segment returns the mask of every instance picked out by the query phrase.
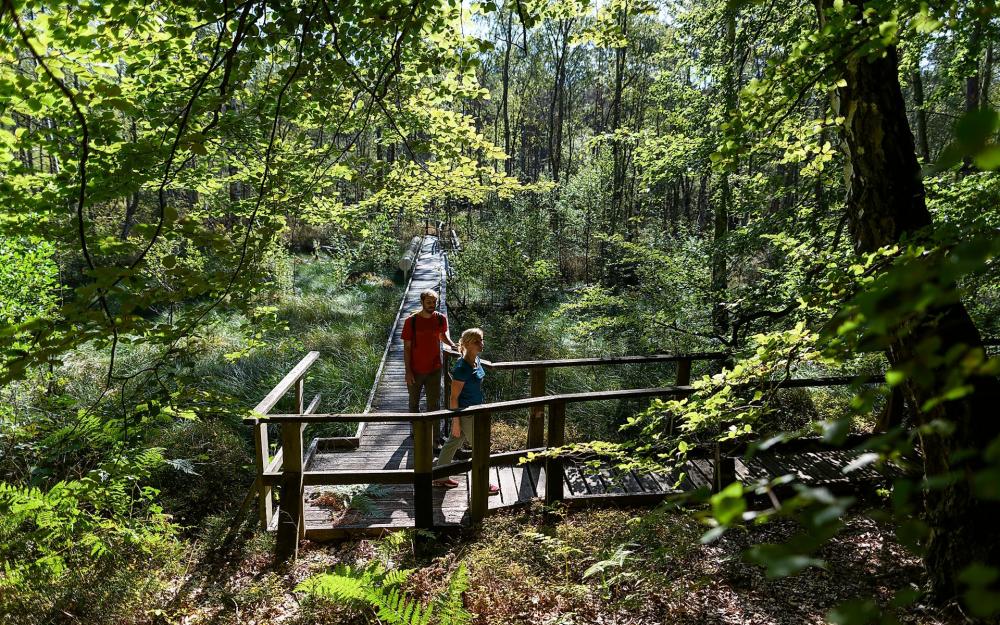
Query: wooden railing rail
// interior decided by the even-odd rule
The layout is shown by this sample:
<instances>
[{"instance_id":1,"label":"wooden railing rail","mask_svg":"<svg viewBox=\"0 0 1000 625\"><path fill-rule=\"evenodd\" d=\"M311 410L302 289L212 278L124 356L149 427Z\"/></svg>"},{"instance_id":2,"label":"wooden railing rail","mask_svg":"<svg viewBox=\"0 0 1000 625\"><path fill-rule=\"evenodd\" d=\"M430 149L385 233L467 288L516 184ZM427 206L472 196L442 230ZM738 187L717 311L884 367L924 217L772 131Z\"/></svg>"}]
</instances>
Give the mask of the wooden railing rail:
<instances>
[{"instance_id":1,"label":"wooden railing rail","mask_svg":"<svg viewBox=\"0 0 1000 625\"><path fill-rule=\"evenodd\" d=\"M529 391L531 397L545 396L547 369L561 367L598 366L642 364L677 363L677 371L676 386L685 386L690 384L692 362L703 360L722 360L731 356L728 352L717 351L715 352L699 352L679 354L658 354L633 356L601 357L497 362L480 359L484 367L493 370L515 370L526 369L530 371ZM544 444L544 417L540 406L533 406L530 411L527 432L527 447L537 447ZM451 358L460 357L459 353L453 350L445 350L445 355Z\"/></svg>"},{"instance_id":2,"label":"wooden railing rail","mask_svg":"<svg viewBox=\"0 0 1000 625\"><path fill-rule=\"evenodd\" d=\"M310 485L357 484L414 484L414 521L417 528L433 528L433 504L432 479L471 471L469 516L474 523L483 519L488 509L489 469L493 465L511 462L565 444L566 405L576 403L654 397L685 397L697 391L693 386L685 385L667 387L574 393L534 397L480 405L457 410L443 410L421 413L274 414L248 418L243 421L266 434L267 423L280 423L283 443L280 470L275 461L264 462L258 476L263 499L270 505L270 487L281 484L281 506L279 513L277 553L280 559L295 558L298 540L304 533L304 486ZM309 456L302 451L302 432L306 423L361 422L409 422L413 424L413 470L347 471L305 471ZM547 445L490 456L492 414L537 407L548 411ZM437 420L459 415L474 415L471 460L433 468L433 431ZM563 500L563 458L557 455L546 455L544 459L546 474L545 500L550 504ZM853 377L828 377L777 381L770 383L777 388L801 388L845 385L867 381ZM713 488L719 489L733 479L735 467L733 458L723 458L716 449L716 471ZM309 367L305 366L292 371L300 377L290 381L292 373L277 387L291 388ZM740 387L752 388L761 386L747 384ZM303 362L315 362L307 357Z\"/></svg>"},{"instance_id":3,"label":"wooden railing rail","mask_svg":"<svg viewBox=\"0 0 1000 625\"><path fill-rule=\"evenodd\" d=\"M266 420L250 419L254 423L253 430L255 457L255 488L258 494L258 513L262 525L266 530L272 522L274 512L272 486L264 480L265 473L275 470L277 464L283 462L284 454L280 448L272 459L270 455L269 439ZM253 409L254 413L264 416L294 387L296 398L295 405L300 414L309 414L319 405L319 394L314 398L307 409L305 405L304 379L309 369L319 357L319 352L313 350L298 362L282 379ZM301 425L292 426L299 431L299 440L301 441Z\"/></svg>"},{"instance_id":4,"label":"wooden railing rail","mask_svg":"<svg viewBox=\"0 0 1000 625\"><path fill-rule=\"evenodd\" d=\"M689 396L697 390L694 386L670 386L664 387L602 391L541 396L483 404L455 410L441 410L418 413L402 413L388 412L358 413L276 414L260 418L246 418L243 423L252 424L262 421L286 423L331 422L355 422L365 420L376 422L410 422L433 421L454 416L471 415L517 410L529 407L544 406L557 402L574 403L670 396ZM859 381L857 377L845 376L793 379L772 382L774 387L782 389L849 385ZM732 385L737 389L758 388L761 384ZM880 379L860 382L880 384Z\"/></svg>"}]
</instances>

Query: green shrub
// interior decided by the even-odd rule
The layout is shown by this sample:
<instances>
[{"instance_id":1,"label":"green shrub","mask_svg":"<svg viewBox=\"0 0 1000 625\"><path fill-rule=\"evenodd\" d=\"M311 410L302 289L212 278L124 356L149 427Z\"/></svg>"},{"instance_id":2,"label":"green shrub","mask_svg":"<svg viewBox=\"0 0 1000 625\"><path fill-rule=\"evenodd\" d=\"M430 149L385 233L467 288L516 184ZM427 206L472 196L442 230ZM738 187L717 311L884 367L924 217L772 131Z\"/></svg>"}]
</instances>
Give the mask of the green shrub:
<instances>
[{"instance_id":1,"label":"green shrub","mask_svg":"<svg viewBox=\"0 0 1000 625\"><path fill-rule=\"evenodd\" d=\"M159 448L131 454L114 455L79 479L60 481L45 489L0 482L0 559L5 563L0 579L0 614L15 615L17 623L52 622L45 615L51 611L73 614L92 611L108 616L120 608L126 613L157 587L157 577L148 565L150 561L168 561L174 548L173 528L156 502L157 490L149 485L151 474L162 462Z\"/></svg>"},{"instance_id":2,"label":"green shrub","mask_svg":"<svg viewBox=\"0 0 1000 625\"><path fill-rule=\"evenodd\" d=\"M238 505L254 478L249 468L253 461L253 453L245 438L234 431L225 423L202 421L182 421L170 427L154 440L154 444L163 448L166 461L157 471L153 479L160 489L163 509L179 524L185 526L198 525L208 514L216 514L234 504Z\"/></svg>"}]
</instances>

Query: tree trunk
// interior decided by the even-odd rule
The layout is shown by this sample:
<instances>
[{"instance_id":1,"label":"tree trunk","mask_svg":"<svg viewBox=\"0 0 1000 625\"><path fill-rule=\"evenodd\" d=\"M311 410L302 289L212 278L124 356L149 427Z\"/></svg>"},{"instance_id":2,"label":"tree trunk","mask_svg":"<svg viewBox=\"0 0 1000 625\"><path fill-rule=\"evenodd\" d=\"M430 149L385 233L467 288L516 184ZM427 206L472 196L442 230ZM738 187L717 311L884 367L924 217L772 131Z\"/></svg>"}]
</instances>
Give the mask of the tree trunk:
<instances>
[{"instance_id":1,"label":"tree trunk","mask_svg":"<svg viewBox=\"0 0 1000 625\"><path fill-rule=\"evenodd\" d=\"M512 151L509 106L509 79L510 61L513 37L512 32L513 11L508 10L507 22L504 32L506 48L504 54L504 61L502 67L502 98L501 103L502 109L504 140L504 150L507 157L505 164L505 171L508 176L512 176L514 165Z\"/></svg>"},{"instance_id":2,"label":"tree trunk","mask_svg":"<svg viewBox=\"0 0 1000 625\"><path fill-rule=\"evenodd\" d=\"M930 162L930 152L927 131L927 116L925 108L925 102L922 75L922 70L918 67L913 73L912 77L914 98L917 134L917 139L920 150L920 154L926 164Z\"/></svg>"},{"instance_id":3,"label":"tree trunk","mask_svg":"<svg viewBox=\"0 0 1000 625\"><path fill-rule=\"evenodd\" d=\"M989 108L991 105L989 98L992 87L993 67L994 41L990 40L987 45L985 62L982 74L983 78L980 93L980 108Z\"/></svg>"},{"instance_id":4,"label":"tree trunk","mask_svg":"<svg viewBox=\"0 0 1000 625\"><path fill-rule=\"evenodd\" d=\"M725 306L726 291L728 287L728 273L725 241L728 235L732 197L728 172L723 172L720 177L721 198L716 207L713 224L713 242L711 288L714 300L712 314L713 331L720 336L728 335L729 323L729 316ZM736 107L736 79L735 8L729 6L726 10L726 44L728 52L723 86L726 111L726 115Z\"/></svg>"},{"instance_id":5,"label":"tree trunk","mask_svg":"<svg viewBox=\"0 0 1000 625\"><path fill-rule=\"evenodd\" d=\"M847 207L850 231L859 254L918 236L931 222L899 81L896 48L889 47L884 57L848 59L843 77L848 85L835 91L834 114L845 116L842 144L846 154ZM927 492L924 502L925 519L931 530L924 559L935 591L943 600L955 597L960 591L957 576L973 561L1000 566L1000 543L997 539L997 520L1000 516L1000 503L975 498L967 478L981 465L981 451L1000 434L1000 421L994 417L1000 399L1000 382L995 378L974 378L969 381L975 391L958 400L944 402L928 412L919 409L929 399L941 393L951 367L931 364L924 369L925 381L908 380L905 390L909 404L916 408L918 425L941 419L955 428L950 435L924 433L921 438L925 475L929 478L960 477L948 486ZM981 347L983 341L961 302L937 306L900 330L886 354L893 365L924 358L927 348L939 344L938 353L958 345ZM862 0L851 0L860 7ZM963 456L960 452L976 452Z\"/></svg>"}]
</instances>

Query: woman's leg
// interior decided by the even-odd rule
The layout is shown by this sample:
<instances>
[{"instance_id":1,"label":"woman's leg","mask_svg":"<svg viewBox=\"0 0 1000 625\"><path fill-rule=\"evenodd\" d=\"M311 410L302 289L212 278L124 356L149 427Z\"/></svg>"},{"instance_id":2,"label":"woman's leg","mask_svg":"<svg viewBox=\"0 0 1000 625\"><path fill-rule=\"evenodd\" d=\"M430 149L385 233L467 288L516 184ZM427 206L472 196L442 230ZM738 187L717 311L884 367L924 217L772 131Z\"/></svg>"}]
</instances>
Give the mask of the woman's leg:
<instances>
[{"instance_id":1,"label":"woman's leg","mask_svg":"<svg viewBox=\"0 0 1000 625\"><path fill-rule=\"evenodd\" d=\"M467 430L465 426L466 420L472 421L471 417L461 417L462 424L461 433L458 437L451 435L444 444L438 457L433 466L438 466L451 463L453 461L455 454L471 434L471 430Z\"/></svg>"}]
</instances>

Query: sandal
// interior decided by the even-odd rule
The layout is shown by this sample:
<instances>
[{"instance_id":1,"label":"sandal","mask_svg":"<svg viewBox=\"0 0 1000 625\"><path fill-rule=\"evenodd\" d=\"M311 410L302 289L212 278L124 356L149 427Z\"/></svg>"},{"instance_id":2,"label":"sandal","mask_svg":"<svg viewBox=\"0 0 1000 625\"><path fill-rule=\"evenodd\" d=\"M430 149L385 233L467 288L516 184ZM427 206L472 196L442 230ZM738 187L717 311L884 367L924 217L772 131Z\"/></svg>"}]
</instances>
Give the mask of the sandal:
<instances>
[{"instance_id":1,"label":"sandal","mask_svg":"<svg viewBox=\"0 0 1000 625\"><path fill-rule=\"evenodd\" d=\"M450 488L454 488L459 486L459 483L453 479L449 478L444 478L446 479L441 479L432 481L432 485Z\"/></svg>"},{"instance_id":2,"label":"sandal","mask_svg":"<svg viewBox=\"0 0 1000 625\"><path fill-rule=\"evenodd\" d=\"M495 485L494 484L490 484L488 493L490 497L491 496L498 495L500 492L499 488Z\"/></svg>"}]
</instances>

